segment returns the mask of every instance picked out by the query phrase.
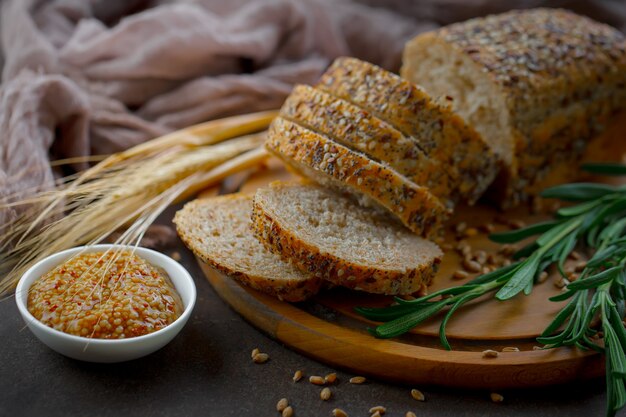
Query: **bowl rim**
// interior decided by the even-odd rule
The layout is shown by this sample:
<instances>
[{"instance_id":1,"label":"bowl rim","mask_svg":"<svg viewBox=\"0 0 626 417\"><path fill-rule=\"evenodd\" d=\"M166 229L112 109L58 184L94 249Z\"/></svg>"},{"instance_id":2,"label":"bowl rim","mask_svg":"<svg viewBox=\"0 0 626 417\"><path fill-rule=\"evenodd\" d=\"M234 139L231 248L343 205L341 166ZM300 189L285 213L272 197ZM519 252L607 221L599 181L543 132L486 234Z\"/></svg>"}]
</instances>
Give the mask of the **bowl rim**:
<instances>
[{"instance_id":1,"label":"bowl rim","mask_svg":"<svg viewBox=\"0 0 626 417\"><path fill-rule=\"evenodd\" d=\"M30 267L19 280L15 290L15 298L18 309L29 327L34 326L38 329L52 336L64 339L68 341L85 343L97 345L127 345L139 343L155 339L176 329L177 324L186 322L194 307L197 296L197 292L193 278L181 264L170 257L160 252L139 246L115 244L97 244L79 246L57 252L42 259ZM36 269L40 268L43 263L48 262L57 256L60 260L42 274L42 275L66 260L65 255L71 255L83 251L87 253L115 248L127 248L135 251L135 254L141 257L142 253L159 258L161 264L169 264L176 274L189 284L190 293L189 300L187 304L181 299L185 307L181 315L173 322L163 328L149 334L123 339L109 339L91 338L69 334L45 325L31 314L24 300L24 291L28 292L32 285L41 275L33 280L26 289L26 280L31 277ZM180 294L179 288L172 282L176 290ZM168 275L172 276L172 271L168 271ZM143 259L151 263L150 259Z\"/></svg>"}]
</instances>

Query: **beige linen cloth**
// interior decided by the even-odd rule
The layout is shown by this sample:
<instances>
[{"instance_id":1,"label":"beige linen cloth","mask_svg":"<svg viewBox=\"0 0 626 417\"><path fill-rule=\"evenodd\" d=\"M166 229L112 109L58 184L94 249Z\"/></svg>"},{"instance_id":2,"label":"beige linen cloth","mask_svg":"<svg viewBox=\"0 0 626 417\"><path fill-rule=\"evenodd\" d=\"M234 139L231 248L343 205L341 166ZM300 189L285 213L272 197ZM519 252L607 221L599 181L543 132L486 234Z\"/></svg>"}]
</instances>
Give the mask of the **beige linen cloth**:
<instances>
[{"instance_id":1,"label":"beige linen cloth","mask_svg":"<svg viewBox=\"0 0 626 417\"><path fill-rule=\"evenodd\" d=\"M398 68L403 43L418 32L432 29L442 24L501 9L519 4L526 7L550 3L544 1L500 2L453 0L403 1L363 0L367 5L345 0L208 0L186 1L96 0L59 0L55 1L5 0L0 11L0 38L4 63L0 88L0 201L24 197L36 190L53 188L55 178L49 164L50 159L115 152L176 129L214 118L278 107L295 83L313 83L332 59L341 55L352 55L394 70ZM579 1L598 18L616 19L624 16L623 4L607 0L595 2ZM15 209L0 210L0 226L16 217ZM381 9L388 3L390 10Z\"/></svg>"}]
</instances>

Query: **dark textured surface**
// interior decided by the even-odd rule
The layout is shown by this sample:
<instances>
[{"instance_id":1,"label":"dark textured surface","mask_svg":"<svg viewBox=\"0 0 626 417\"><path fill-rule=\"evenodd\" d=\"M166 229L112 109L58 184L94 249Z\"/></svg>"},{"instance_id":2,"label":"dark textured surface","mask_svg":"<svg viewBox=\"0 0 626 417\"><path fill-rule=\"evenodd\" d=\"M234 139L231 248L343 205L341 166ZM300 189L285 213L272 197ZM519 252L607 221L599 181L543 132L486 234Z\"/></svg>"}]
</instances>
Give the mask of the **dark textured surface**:
<instances>
[{"instance_id":1,"label":"dark textured surface","mask_svg":"<svg viewBox=\"0 0 626 417\"><path fill-rule=\"evenodd\" d=\"M83 363L60 356L39 342L23 325L12 297L0 303L0 416L151 416L279 416L274 407L279 398L287 397L294 408L296 417L313 416L330 416L333 408L342 408L351 416L368 416L369 407L382 404L387 407L387 416L403 416L410 409L420 416L600 416L604 414L604 380L590 381L573 385L533 390L501 392L506 400L501 405L489 401L489 392L451 390L443 388L419 387L426 395L426 402L417 402L410 397L410 387L374 381L364 385L351 385L347 381L352 375L338 371L339 380L331 388L334 397L326 403L319 399L320 388L303 380L294 384L291 379L295 370L302 369L306 375L324 375L335 370L297 354L262 334L243 320L218 297L204 278L192 255L180 246L177 250L184 256L181 262L196 279L198 298L194 312L183 332L166 347L147 357L126 363L109 365ZM256 347L270 354L272 360L262 365L253 364L249 352ZM173 216L171 210L161 218L166 222Z\"/></svg>"}]
</instances>

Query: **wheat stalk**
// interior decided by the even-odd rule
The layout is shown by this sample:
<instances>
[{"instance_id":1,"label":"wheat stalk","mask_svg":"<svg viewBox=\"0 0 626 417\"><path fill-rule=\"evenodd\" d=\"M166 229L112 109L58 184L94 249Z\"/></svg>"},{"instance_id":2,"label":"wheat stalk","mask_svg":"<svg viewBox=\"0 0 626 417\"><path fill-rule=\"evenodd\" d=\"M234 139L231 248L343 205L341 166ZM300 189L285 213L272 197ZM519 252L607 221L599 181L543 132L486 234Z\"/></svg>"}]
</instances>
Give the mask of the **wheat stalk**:
<instances>
[{"instance_id":1,"label":"wheat stalk","mask_svg":"<svg viewBox=\"0 0 626 417\"><path fill-rule=\"evenodd\" d=\"M26 270L36 262L52 254L75 246L97 244L121 227L129 226L115 243L124 244L138 244L149 225L172 203L188 197L196 192L217 182L229 175L257 164L268 156L263 147L264 133L250 133L265 129L277 113L273 111L217 120L181 130L153 140L108 157L79 175L57 183L58 189L38 193L29 198L13 202L5 199L0 205L0 209L22 205L28 207L15 222L0 229L0 294L10 293Z\"/></svg>"}]
</instances>

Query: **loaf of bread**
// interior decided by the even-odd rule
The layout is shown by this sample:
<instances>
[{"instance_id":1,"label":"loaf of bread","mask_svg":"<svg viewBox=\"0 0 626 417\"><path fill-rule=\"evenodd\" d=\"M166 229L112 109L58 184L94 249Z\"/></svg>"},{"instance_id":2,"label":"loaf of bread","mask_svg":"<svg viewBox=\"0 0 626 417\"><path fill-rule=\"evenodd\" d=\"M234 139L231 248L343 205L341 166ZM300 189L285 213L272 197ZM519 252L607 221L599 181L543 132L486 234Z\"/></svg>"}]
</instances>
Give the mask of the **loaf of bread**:
<instances>
[{"instance_id":1,"label":"loaf of bread","mask_svg":"<svg viewBox=\"0 0 626 417\"><path fill-rule=\"evenodd\" d=\"M449 107L449 97L444 94L441 100L435 99L419 87L375 65L353 58L338 58L322 76L316 87L345 100L349 101L386 121L406 135L414 138L427 156L441 164L451 177L461 183L467 201L473 202L481 196L494 179L498 169L498 160L488 144L483 140L482 136Z\"/></svg>"},{"instance_id":2,"label":"loaf of bread","mask_svg":"<svg viewBox=\"0 0 626 417\"><path fill-rule=\"evenodd\" d=\"M185 205L183 209L176 213L174 220L178 234L189 249L204 262L245 285L287 301L301 301L317 293L323 281L312 274L303 272L288 262L267 250L254 236L251 230L252 197L240 194L224 196L195 200Z\"/></svg>"},{"instance_id":3,"label":"loaf of bread","mask_svg":"<svg viewBox=\"0 0 626 417\"><path fill-rule=\"evenodd\" d=\"M297 85L282 106L280 113L282 117L322 134L385 165L389 166L419 185L426 186L430 192L444 200L449 200L453 203L462 199L463 191L461 185L450 177L448 168L438 160L427 157L415 139L406 136L390 125L357 106L310 86Z\"/></svg>"},{"instance_id":4,"label":"loaf of bread","mask_svg":"<svg viewBox=\"0 0 626 417\"><path fill-rule=\"evenodd\" d=\"M268 187L258 189L254 197L253 208L253 229L258 239L271 251L292 262L306 273L310 273L336 284L353 289L382 294L409 294L419 291L429 284L440 263L442 252L435 244L418 236L374 211L357 206L349 199L337 193L313 184L284 183L273 183Z\"/></svg>"},{"instance_id":5,"label":"loaf of bread","mask_svg":"<svg viewBox=\"0 0 626 417\"><path fill-rule=\"evenodd\" d=\"M322 135L280 117L276 117L268 130L266 148L305 176L317 182L352 194L364 205L385 209L415 233L424 236L434 236L439 234L450 213L440 200L425 188L417 185L395 171Z\"/></svg>"},{"instance_id":6,"label":"loaf of bread","mask_svg":"<svg viewBox=\"0 0 626 417\"><path fill-rule=\"evenodd\" d=\"M435 31L419 35L406 45L401 75L408 80L417 83L432 95L450 95L453 108L478 130L505 163L504 169L494 186L494 195L503 206L512 206L539 191L556 170L561 181L573 179L588 141L603 131L611 117L619 110L626 108L626 42L623 34L612 28L567 11L555 9L532 9L479 18L448 26Z\"/></svg>"}]
</instances>

